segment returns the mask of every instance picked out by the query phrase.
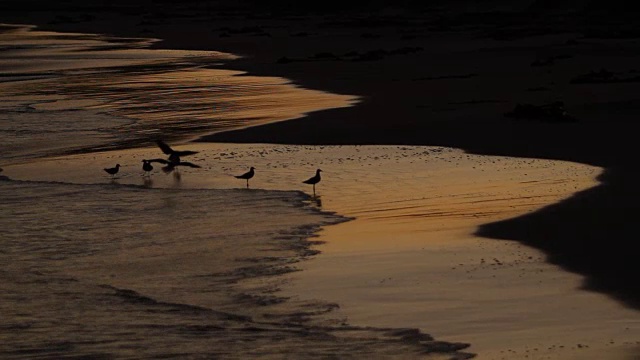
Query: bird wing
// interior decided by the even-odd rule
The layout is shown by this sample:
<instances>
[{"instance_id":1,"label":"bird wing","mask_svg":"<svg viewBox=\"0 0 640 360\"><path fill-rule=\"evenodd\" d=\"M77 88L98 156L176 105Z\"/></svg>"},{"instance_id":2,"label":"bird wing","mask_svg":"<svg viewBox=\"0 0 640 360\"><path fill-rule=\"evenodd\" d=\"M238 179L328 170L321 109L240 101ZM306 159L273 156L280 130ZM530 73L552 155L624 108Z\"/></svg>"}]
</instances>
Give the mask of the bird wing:
<instances>
[{"instance_id":1,"label":"bird wing","mask_svg":"<svg viewBox=\"0 0 640 360\"><path fill-rule=\"evenodd\" d=\"M302 182L308 184L313 184L318 183L320 179L319 176L314 176Z\"/></svg>"},{"instance_id":2,"label":"bird wing","mask_svg":"<svg viewBox=\"0 0 640 360\"><path fill-rule=\"evenodd\" d=\"M246 179L250 177L251 176L251 172L250 171L240 175L234 177L241 179Z\"/></svg>"},{"instance_id":3,"label":"bird wing","mask_svg":"<svg viewBox=\"0 0 640 360\"><path fill-rule=\"evenodd\" d=\"M174 150L173 153L178 156L184 156L196 154L199 152L197 151L188 151L190 150L178 151Z\"/></svg>"},{"instance_id":4,"label":"bird wing","mask_svg":"<svg viewBox=\"0 0 640 360\"><path fill-rule=\"evenodd\" d=\"M160 140L157 140L156 142L158 146L159 146L163 153L169 155L173 153L174 152L172 148L167 144Z\"/></svg>"},{"instance_id":5,"label":"bird wing","mask_svg":"<svg viewBox=\"0 0 640 360\"><path fill-rule=\"evenodd\" d=\"M164 164L169 164L170 162L164 159L158 158L155 159L145 160L149 163L156 162Z\"/></svg>"},{"instance_id":6,"label":"bird wing","mask_svg":"<svg viewBox=\"0 0 640 360\"><path fill-rule=\"evenodd\" d=\"M201 166L188 162L181 162L178 164L176 165L186 166L194 168L201 168Z\"/></svg>"},{"instance_id":7,"label":"bird wing","mask_svg":"<svg viewBox=\"0 0 640 360\"><path fill-rule=\"evenodd\" d=\"M196 154L199 152L197 151L186 150L178 151L173 149L167 144L160 140L155 141L164 154L171 155L182 156L186 156Z\"/></svg>"}]
</instances>

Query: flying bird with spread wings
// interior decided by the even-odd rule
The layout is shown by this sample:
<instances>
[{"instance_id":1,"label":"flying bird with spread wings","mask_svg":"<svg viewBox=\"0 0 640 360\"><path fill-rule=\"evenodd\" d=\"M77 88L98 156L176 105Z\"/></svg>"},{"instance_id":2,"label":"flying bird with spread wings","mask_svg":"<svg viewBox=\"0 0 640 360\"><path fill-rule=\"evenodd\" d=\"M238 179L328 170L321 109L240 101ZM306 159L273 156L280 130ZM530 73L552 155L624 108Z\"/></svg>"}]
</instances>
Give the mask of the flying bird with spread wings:
<instances>
[{"instance_id":1,"label":"flying bird with spread wings","mask_svg":"<svg viewBox=\"0 0 640 360\"><path fill-rule=\"evenodd\" d=\"M154 159L146 160L147 163L157 162L167 165L161 168L163 172L168 173L175 171L177 167L181 166L185 166L193 168L201 168L201 166L188 162L182 161L180 157L196 154L199 152L197 151L185 150L180 150L182 151L172 149L169 145L164 142L160 140L155 141L164 154L169 155L168 160L162 159Z\"/></svg>"},{"instance_id":2,"label":"flying bird with spread wings","mask_svg":"<svg viewBox=\"0 0 640 360\"><path fill-rule=\"evenodd\" d=\"M165 155L169 155L168 160L173 163L181 163L181 157L196 154L199 152L197 151L184 150L180 151L172 149L169 145L164 142L160 140L155 141Z\"/></svg>"}]
</instances>

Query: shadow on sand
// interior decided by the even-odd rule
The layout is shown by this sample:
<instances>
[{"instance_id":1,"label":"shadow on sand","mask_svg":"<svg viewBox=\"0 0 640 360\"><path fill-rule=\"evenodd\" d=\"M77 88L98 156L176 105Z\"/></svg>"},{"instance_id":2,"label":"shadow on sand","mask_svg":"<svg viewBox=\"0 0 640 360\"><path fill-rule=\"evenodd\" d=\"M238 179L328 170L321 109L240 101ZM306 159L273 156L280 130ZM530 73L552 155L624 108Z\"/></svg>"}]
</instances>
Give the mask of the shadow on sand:
<instances>
[{"instance_id":1,"label":"shadow on sand","mask_svg":"<svg viewBox=\"0 0 640 360\"><path fill-rule=\"evenodd\" d=\"M606 172L600 176L601 185L579 193L569 199L524 216L481 226L476 235L489 238L515 240L542 250L548 254L550 262L585 276L585 288L602 292L615 298L627 306L640 309L640 289L637 285L640 271L635 244L638 232L636 215L640 202L640 189L635 181L638 177L637 160L630 144L637 143L635 132L625 123L606 124L589 121L574 123L513 122L509 120L465 122L461 121L447 121L410 124L412 132L392 129L384 124L360 124L356 121L340 124L335 111L329 110L301 119L208 136L209 141L252 142L291 142L285 134L296 134L296 143L314 144L329 139L331 144L368 143L395 145L427 145L461 148L469 153L559 160L577 162L605 168ZM374 108L375 103L368 103L344 111L356 113L355 119L370 119L369 107ZM360 130L369 126L366 133Z\"/></svg>"},{"instance_id":2,"label":"shadow on sand","mask_svg":"<svg viewBox=\"0 0 640 360\"><path fill-rule=\"evenodd\" d=\"M637 206L637 197L630 195L625 187L614 186L606 180L612 175L608 172L600 176L605 183L599 186L576 194L565 201L545 208L539 211L515 218L484 225L479 228L475 235L491 238L519 241L544 251L548 256L548 261L570 271L586 275L583 285L585 289L598 291L607 293L627 306L640 309L640 288L638 284L638 275L640 271L640 262L638 262L637 245L637 214L632 209Z\"/></svg>"}]
</instances>

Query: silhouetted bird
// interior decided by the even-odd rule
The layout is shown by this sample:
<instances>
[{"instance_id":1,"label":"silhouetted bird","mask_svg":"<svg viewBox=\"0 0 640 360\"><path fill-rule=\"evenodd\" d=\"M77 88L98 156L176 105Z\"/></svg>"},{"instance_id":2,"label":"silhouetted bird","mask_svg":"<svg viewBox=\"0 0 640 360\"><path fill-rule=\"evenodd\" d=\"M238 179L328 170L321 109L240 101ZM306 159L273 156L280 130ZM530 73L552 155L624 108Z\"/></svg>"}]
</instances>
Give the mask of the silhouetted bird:
<instances>
[{"instance_id":1,"label":"silhouetted bird","mask_svg":"<svg viewBox=\"0 0 640 360\"><path fill-rule=\"evenodd\" d=\"M315 184L319 183L321 179L320 173L322 170L317 168L315 176L312 177L302 182L304 183L313 185L313 189L314 195L315 197Z\"/></svg>"},{"instance_id":2,"label":"silhouetted bird","mask_svg":"<svg viewBox=\"0 0 640 360\"><path fill-rule=\"evenodd\" d=\"M143 164L142 168L145 173L145 176L149 176L151 171L153 170L153 166L152 166L150 161L145 159L142 160Z\"/></svg>"},{"instance_id":3,"label":"silhouetted bird","mask_svg":"<svg viewBox=\"0 0 640 360\"><path fill-rule=\"evenodd\" d=\"M163 172L168 173L172 172L176 167L181 166L185 166L193 168L201 168L201 166L188 162L184 162L182 161L176 162L163 159L151 159L146 161L150 163L155 162L166 164L167 165L161 168Z\"/></svg>"},{"instance_id":4,"label":"silhouetted bird","mask_svg":"<svg viewBox=\"0 0 640 360\"><path fill-rule=\"evenodd\" d=\"M194 164L190 162L185 162L181 161L176 163L170 162L169 162L167 166L163 167L162 169L165 173L169 173L179 166L185 166L193 168L201 168L201 166Z\"/></svg>"},{"instance_id":5,"label":"silhouetted bird","mask_svg":"<svg viewBox=\"0 0 640 360\"><path fill-rule=\"evenodd\" d=\"M168 160L173 163L180 163L181 161L180 157L190 155L197 154L199 151L192 151L186 150L182 151L174 150L167 144L160 140L157 140L156 142L158 146L159 146L163 153L169 155Z\"/></svg>"},{"instance_id":6,"label":"silhouetted bird","mask_svg":"<svg viewBox=\"0 0 640 360\"><path fill-rule=\"evenodd\" d=\"M235 176L235 178L242 179L246 179L246 187L249 188L249 179L251 179L255 174L254 169L255 169L254 167L250 167L250 170L247 172L241 175Z\"/></svg>"},{"instance_id":7,"label":"silhouetted bird","mask_svg":"<svg viewBox=\"0 0 640 360\"><path fill-rule=\"evenodd\" d=\"M118 173L120 166L120 164L116 164L116 166L112 168L104 168L104 171L111 175L113 177Z\"/></svg>"}]
</instances>

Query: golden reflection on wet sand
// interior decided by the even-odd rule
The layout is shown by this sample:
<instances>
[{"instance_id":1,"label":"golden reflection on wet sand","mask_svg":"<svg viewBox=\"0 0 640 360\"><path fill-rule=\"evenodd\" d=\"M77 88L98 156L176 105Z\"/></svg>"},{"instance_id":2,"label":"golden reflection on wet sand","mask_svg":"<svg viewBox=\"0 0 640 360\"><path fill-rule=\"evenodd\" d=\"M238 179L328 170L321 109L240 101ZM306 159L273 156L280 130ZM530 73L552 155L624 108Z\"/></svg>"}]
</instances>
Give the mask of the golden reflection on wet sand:
<instances>
[{"instance_id":1,"label":"golden reflection on wet sand","mask_svg":"<svg viewBox=\"0 0 640 360\"><path fill-rule=\"evenodd\" d=\"M150 177L144 177L141 159L163 156L156 147L48 159L14 166L3 165L3 175L13 179L90 183L132 184L147 187L299 190L311 194L311 186L301 183L321 167L324 176L309 204L357 219L325 229L320 235L322 255L307 263L284 290L286 296L323 299L341 304L338 313L356 325L418 327L443 340L471 342L475 351L490 359L536 357L559 359L608 357L629 350L640 323L637 315L601 295L579 290L581 279L546 263L543 254L517 243L473 237L477 225L514 217L544 207L595 185L600 169L566 162L468 155L456 149L400 146L318 146L240 145L193 143L187 147L201 152L188 159L203 168L180 170L180 177L155 170ZM78 146L128 147L165 134L183 138L297 117L306 112L354 104L356 98L297 88L285 79L247 76L239 72L216 69L217 63L231 59L231 55L212 52L163 51L146 49L154 39L116 39L84 34L60 34L17 28L13 31L0 33L0 45L7 46L0 64L5 70L0 87L4 106L15 108L12 123L42 120L25 116L47 111L47 131L66 133L69 125L91 120L106 127L96 134L93 123L71 137L52 141L50 132L40 139L30 134L25 144L7 142L1 150L6 154L17 149L31 154L36 148L48 152ZM245 182L232 177L250 166L257 167L250 189L245 188ZM119 163L124 165L115 180L101 170ZM114 145L114 138L126 140Z\"/></svg>"},{"instance_id":2,"label":"golden reflection on wet sand","mask_svg":"<svg viewBox=\"0 0 640 360\"><path fill-rule=\"evenodd\" d=\"M477 225L520 215L554 203L595 185L601 169L569 162L469 155L459 150L443 148L396 146L320 146L244 145L193 143L179 148L201 151L189 159L203 168L183 170L180 182L156 170L151 176L153 187L208 188L245 188L245 182L232 176L252 165L257 169L250 189L299 190L311 194L311 186L301 183L319 168L323 169L323 178L316 188L317 195L309 204L357 219L324 229L320 235L322 254L302 266L304 271L295 274L283 293L296 298L334 301L340 304L339 314L358 325L418 327L444 340L472 342L472 349L496 359L509 355L519 359L536 347L535 354L559 359L573 358L579 354L593 356L628 351L630 338L640 325L638 316L603 295L579 290L581 278L546 263L543 253L516 243L473 237ZM118 162L124 165L119 184L143 183L140 159L159 155L159 149L148 148L77 156L5 168L5 174L18 179L35 178L54 181L107 182L99 170L103 165ZM619 340L615 345L609 344L603 334ZM576 347L579 342L590 347ZM567 333L566 327L577 329Z\"/></svg>"},{"instance_id":3,"label":"golden reflection on wet sand","mask_svg":"<svg viewBox=\"0 0 640 360\"><path fill-rule=\"evenodd\" d=\"M25 128L35 128L47 133L51 143L64 142L65 146L52 148L37 140L39 133L31 134L23 139L19 136L10 137L11 141L0 146L7 158L25 156L54 154L56 149L73 150L126 148L148 144L152 139L170 136L172 140L186 140L219 131L236 129L300 117L307 113L326 109L351 106L358 101L356 97L300 88L284 78L250 76L243 72L221 69L221 65L238 57L234 55L212 51L186 51L149 49L156 39L126 39L87 34L72 34L38 31L31 27L11 26L0 32L0 47L4 50L0 61L0 97L2 110L7 124L23 123ZM71 131L89 129L78 136Z\"/></svg>"}]
</instances>

